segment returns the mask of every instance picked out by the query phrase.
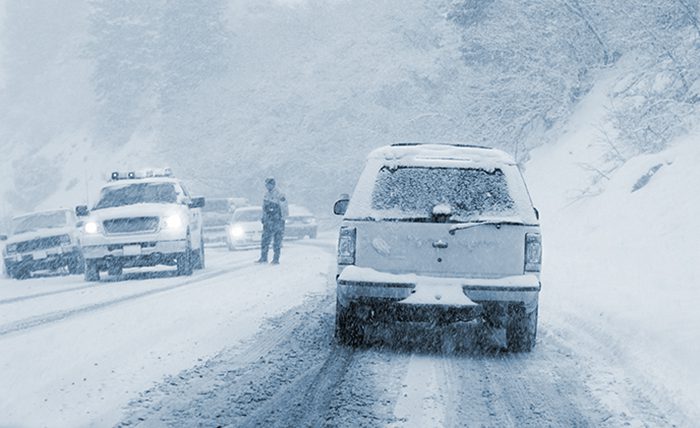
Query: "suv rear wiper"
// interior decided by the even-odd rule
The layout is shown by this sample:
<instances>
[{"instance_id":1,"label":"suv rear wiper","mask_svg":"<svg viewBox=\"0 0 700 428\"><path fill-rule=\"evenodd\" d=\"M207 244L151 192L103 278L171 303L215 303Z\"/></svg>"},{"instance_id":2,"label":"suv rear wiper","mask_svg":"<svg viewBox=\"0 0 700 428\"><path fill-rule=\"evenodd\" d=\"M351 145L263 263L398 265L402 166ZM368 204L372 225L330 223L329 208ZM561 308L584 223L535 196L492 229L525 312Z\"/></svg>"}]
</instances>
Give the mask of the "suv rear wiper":
<instances>
[{"instance_id":1,"label":"suv rear wiper","mask_svg":"<svg viewBox=\"0 0 700 428\"><path fill-rule=\"evenodd\" d=\"M495 225L498 229L503 225L526 225L521 221L497 220L484 220L478 221L456 224L449 229L449 234L454 235L458 230L462 230L484 225Z\"/></svg>"}]
</instances>

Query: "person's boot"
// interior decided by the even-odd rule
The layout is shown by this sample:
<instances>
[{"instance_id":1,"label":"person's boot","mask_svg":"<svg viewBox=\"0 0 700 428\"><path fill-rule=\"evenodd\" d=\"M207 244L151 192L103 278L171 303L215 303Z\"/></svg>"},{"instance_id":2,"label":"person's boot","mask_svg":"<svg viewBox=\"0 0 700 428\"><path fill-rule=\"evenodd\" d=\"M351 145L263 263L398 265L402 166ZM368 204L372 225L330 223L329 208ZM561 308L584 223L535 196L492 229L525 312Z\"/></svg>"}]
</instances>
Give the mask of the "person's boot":
<instances>
[{"instance_id":1,"label":"person's boot","mask_svg":"<svg viewBox=\"0 0 700 428\"><path fill-rule=\"evenodd\" d=\"M275 253L277 254L274 254L273 259L271 263L271 264L275 264L275 265L279 264L279 253Z\"/></svg>"},{"instance_id":2,"label":"person's boot","mask_svg":"<svg viewBox=\"0 0 700 428\"><path fill-rule=\"evenodd\" d=\"M264 264L268 262L267 258L267 254L262 253L260 257L255 263L260 264Z\"/></svg>"}]
</instances>

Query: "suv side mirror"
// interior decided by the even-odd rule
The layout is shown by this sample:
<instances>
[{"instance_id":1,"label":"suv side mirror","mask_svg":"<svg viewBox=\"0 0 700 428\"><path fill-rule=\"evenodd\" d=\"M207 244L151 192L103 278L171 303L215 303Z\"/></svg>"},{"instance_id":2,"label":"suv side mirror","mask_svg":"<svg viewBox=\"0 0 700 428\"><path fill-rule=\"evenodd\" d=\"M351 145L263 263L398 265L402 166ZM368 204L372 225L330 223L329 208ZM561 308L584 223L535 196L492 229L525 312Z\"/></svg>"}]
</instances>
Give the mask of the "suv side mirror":
<instances>
[{"instance_id":1,"label":"suv side mirror","mask_svg":"<svg viewBox=\"0 0 700 428\"><path fill-rule=\"evenodd\" d=\"M341 199L335 202L334 206L333 211L335 215L344 215L346 212L348 207L349 201L349 199L345 198L346 199Z\"/></svg>"},{"instance_id":2,"label":"suv side mirror","mask_svg":"<svg viewBox=\"0 0 700 428\"><path fill-rule=\"evenodd\" d=\"M89 212L87 205L78 205L80 206L76 206L75 211L77 217L84 217L88 216Z\"/></svg>"},{"instance_id":3,"label":"suv side mirror","mask_svg":"<svg viewBox=\"0 0 700 428\"><path fill-rule=\"evenodd\" d=\"M188 205L189 208L201 208L205 206L205 198L203 197L196 197L191 199Z\"/></svg>"},{"instance_id":4,"label":"suv side mirror","mask_svg":"<svg viewBox=\"0 0 700 428\"><path fill-rule=\"evenodd\" d=\"M8 236L3 234L1 235L0 236L0 241L6 241L8 238Z\"/></svg>"}]
</instances>

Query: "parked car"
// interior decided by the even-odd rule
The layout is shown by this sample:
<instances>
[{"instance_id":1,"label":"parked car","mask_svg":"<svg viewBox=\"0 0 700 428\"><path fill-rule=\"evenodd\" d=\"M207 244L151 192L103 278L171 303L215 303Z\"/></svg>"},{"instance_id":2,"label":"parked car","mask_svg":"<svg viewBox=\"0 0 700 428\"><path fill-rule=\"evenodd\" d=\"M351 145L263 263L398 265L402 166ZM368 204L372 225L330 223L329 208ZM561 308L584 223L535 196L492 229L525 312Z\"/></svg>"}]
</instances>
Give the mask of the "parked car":
<instances>
[{"instance_id":1,"label":"parked car","mask_svg":"<svg viewBox=\"0 0 700 428\"><path fill-rule=\"evenodd\" d=\"M296 205L289 205L289 215L286 220L284 238L287 239L302 239L306 237L313 239L315 239L317 235L318 224L316 218L307 208Z\"/></svg>"},{"instance_id":2,"label":"parked car","mask_svg":"<svg viewBox=\"0 0 700 428\"><path fill-rule=\"evenodd\" d=\"M260 245L262 234L262 224L261 220L262 214L262 207L258 206L253 206L236 209L227 227L227 245L230 250L235 250L255 247Z\"/></svg>"},{"instance_id":3,"label":"parked car","mask_svg":"<svg viewBox=\"0 0 700 428\"><path fill-rule=\"evenodd\" d=\"M226 241L226 227L236 206L231 198L207 198L207 203L202 209L203 228L204 244L213 244L217 243L224 244Z\"/></svg>"},{"instance_id":4,"label":"parked car","mask_svg":"<svg viewBox=\"0 0 700 428\"><path fill-rule=\"evenodd\" d=\"M113 173L112 180L101 189L99 200L89 212L87 206L76 207L76 214L85 217L81 235L81 243L85 260L85 280L90 281L100 280L100 271L107 271L111 275L120 275L123 268L163 265L176 266L179 275L191 275L194 269L202 269L205 265L205 256L203 242L201 209L205 204L204 198L191 196L182 182L173 176L168 168L161 170L147 170L139 172Z\"/></svg>"},{"instance_id":5,"label":"parked car","mask_svg":"<svg viewBox=\"0 0 700 428\"><path fill-rule=\"evenodd\" d=\"M540 285L541 243L539 215L533 205L518 166L510 156L500 150L471 146L427 144L400 144L377 149L371 153L351 198L343 198L335 203L334 212L344 216L339 234L337 284L336 337L343 343L353 345L363 342L366 325L380 321L427 321L437 323L464 321L480 318L493 326L505 328L508 348L513 351L529 351L535 346Z\"/></svg>"},{"instance_id":6,"label":"parked car","mask_svg":"<svg viewBox=\"0 0 700 428\"><path fill-rule=\"evenodd\" d=\"M33 271L49 270L53 271L64 268L71 274L79 274L83 272L83 261L78 239L77 220L72 211L65 209L29 213L12 219L12 232L10 237L2 236L6 241L3 256L6 273L12 278L21 279L30 277Z\"/></svg>"}]
</instances>

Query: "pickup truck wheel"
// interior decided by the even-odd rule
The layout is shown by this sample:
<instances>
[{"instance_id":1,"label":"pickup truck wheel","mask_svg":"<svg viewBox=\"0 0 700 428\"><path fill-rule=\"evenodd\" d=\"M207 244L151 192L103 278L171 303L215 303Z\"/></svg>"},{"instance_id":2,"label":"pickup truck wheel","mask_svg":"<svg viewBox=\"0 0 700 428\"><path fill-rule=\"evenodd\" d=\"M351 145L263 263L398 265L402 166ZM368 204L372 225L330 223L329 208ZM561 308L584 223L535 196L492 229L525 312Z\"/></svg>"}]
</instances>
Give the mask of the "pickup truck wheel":
<instances>
[{"instance_id":1,"label":"pickup truck wheel","mask_svg":"<svg viewBox=\"0 0 700 428\"><path fill-rule=\"evenodd\" d=\"M344 345L353 347L358 346L364 343L364 322L356 316L354 306L352 305L345 307L338 302L337 301L336 309L335 336L339 343Z\"/></svg>"},{"instance_id":2,"label":"pickup truck wheel","mask_svg":"<svg viewBox=\"0 0 700 428\"><path fill-rule=\"evenodd\" d=\"M532 350L535 345L536 339L538 311L537 306L531 313L526 313L524 305L511 305L508 309L508 323L506 327L506 335L508 350L512 352L528 352Z\"/></svg>"},{"instance_id":3,"label":"pickup truck wheel","mask_svg":"<svg viewBox=\"0 0 700 428\"><path fill-rule=\"evenodd\" d=\"M31 271L29 269L16 267L10 271L10 276L15 279L20 280L28 279L31 275Z\"/></svg>"},{"instance_id":4,"label":"pickup truck wheel","mask_svg":"<svg viewBox=\"0 0 700 428\"><path fill-rule=\"evenodd\" d=\"M96 261L90 260L85 260L84 277L86 281L91 282L95 282L100 280L100 274L98 265Z\"/></svg>"},{"instance_id":5,"label":"pickup truck wheel","mask_svg":"<svg viewBox=\"0 0 700 428\"><path fill-rule=\"evenodd\" d=\"M84 262L82 257L76 256L68 260L67 266L69 274L73 275L84 274Z\"/></svg>"},{"instance_id":6,"label":"pickup truck wheel","mask_svg":"<svg viewBox=\"0 0 700 428\"><path fill-rule=\"evenodd\" d=\"M194 253L194 269L204 269L205 267L205 254L204 243L203 238L201 241L200 239L200 244L199 249L195 252Z\"/></svg>"},{"instance_id":7,"label":"pickup truck wheel","mask_svg":"<svg viewBox=\"0 0 700 428\"><path fill-rule=\"evenodd\" d=\"M113 265L115 266L110 266L108 270L108 275L111 276L118 276L122 275L123 271L123 267L119 265Z\"/></svg>"},{"instance_id":8,"label":"pickup truck wheel","mask_svg":"<svg viewBox=\"0 0 700 428\"><path fill-rule=\"evenodd\" d=\"M192 254L192 250L188 247L184 252L178 255L177 260L177 274L181 276L187 276L192 275L193 271Z\"/></svg>"}]
</instances>

